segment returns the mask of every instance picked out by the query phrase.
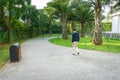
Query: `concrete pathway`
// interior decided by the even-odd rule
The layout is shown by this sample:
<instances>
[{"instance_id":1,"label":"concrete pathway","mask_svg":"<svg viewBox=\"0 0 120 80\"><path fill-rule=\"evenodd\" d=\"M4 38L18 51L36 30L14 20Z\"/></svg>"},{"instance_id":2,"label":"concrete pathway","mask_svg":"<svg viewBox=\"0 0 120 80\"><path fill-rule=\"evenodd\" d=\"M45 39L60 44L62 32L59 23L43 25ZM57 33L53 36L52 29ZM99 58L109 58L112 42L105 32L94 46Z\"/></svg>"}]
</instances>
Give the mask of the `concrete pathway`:
<instances>
[{"instance_id":1,"label":"concrete pathway","mask_svg":"<svg viewBox=\"0 0 120 80\"><path fill-rule=\"evenodd\" d=\"M2 70L0 70L0 80L120 80L120 54L115 54L102 52L87 50L80 49L80 55L76 56L72 55L72 48L71 48L60 46L55 45L48 42L48 38L41 38L43 39L36 38L38 39L33 39L26 42L21 46L22 48L22 58L20 62L11 63L9 62L6 64Z\"/></svg>"}]
</instances>

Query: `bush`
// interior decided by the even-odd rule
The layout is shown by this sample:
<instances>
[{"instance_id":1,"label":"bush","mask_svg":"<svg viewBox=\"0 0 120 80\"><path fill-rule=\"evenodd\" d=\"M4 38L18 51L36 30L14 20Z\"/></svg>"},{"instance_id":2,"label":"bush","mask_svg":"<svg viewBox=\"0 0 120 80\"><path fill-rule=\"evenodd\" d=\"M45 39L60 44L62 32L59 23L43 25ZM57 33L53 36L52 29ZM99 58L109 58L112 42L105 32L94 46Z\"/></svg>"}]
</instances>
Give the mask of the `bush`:
<instances>
[{"instance_id":1,"label":"bush","mask_svg":"<svg viewBox=\"0 0 120 80\"><path fill-rule=\"evenodd\" d=\"M110 22L105 22L107 23L102 23L102 27L103 31L111 31L112 25L112 23Z\"/></svg>"}]
</instances>

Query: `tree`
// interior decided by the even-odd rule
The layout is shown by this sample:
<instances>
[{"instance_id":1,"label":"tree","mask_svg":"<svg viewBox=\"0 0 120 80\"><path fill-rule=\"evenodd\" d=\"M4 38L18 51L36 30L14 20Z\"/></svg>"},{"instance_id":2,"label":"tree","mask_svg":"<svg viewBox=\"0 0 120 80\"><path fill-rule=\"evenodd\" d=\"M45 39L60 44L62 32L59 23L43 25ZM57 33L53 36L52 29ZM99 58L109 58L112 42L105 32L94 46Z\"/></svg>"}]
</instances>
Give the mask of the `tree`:
<instances>
[{"instance_id":1,"label":"tree","mask_svg":"<svg viewBox=\"0 0 120 80\"><path fill-rule=\"evenodd\" d=\"M102 41L103 43L102 38L102 31L101 18L102 5L106 4L107 3L111 1L109 0L88 0L91 1L92 4L94 8L94 13L95 27L93 33L93 44L98 45L102 45Z\"/></svg>"},{"instance_id":2,"label":"tree","mask_svg":"<svg viewBox=\"0 0 120 80\"><path fill-rule=\"evenodd\" d=\"M0 3L0 26L1 24L0 28L2 26L3 27L7 26L5 18L5 14L4 9L6 5L7 7L6 3L7 5L7 1L5 0L1 0Z\"/></svg>"},{"instance_id":3,"label":"tree","mask_svg":"<svg viewBox=\"0 0 120 80\"><path fill-rule=\"evenodd\" d=\"M116 0L116 4L114 6L115 11L116 10L120 10L120 0Z\"/></svg>"},{"instance_id":4,"label":"tree","mask_svg":"<svg viewBox=\"0 0 120 80\"><path fill-rule=\"evenodd\" d=\"M6 1L8 0L0 0L0 28L2 40L1 43L3 43L3 41L6 42L8 41L6 36L4 36L4 32L6 32L8 28L8 25L6 19L5 11L5 7L6 7L8 2Z\"/></svg>"},{"instance_id":5,"label":"tree","mask_svg":"<svg viewBox=\"0 0 120 80\"><path fill-rule=\"evenodd\" d=\"M13 0L15 1L11 0L8 0L8 4L9 4L7 7L7 8L9 12L9 20L8 33L8 42L12 41L11 40L11 35L12 27L15 25L12 25L12 20L14 19L19 20L21 16L24 12L23 13L24 9L23 11L24 4L25 6L27 2L29 5L31 2L31 0Z\"/></svg>"},{"instance_id":6,"label":"tree","mask_svg":"<svg viewBox=\"0 0 120 80\"><path fill-rule=\"evenodd\" d=\"M39 12L36 8L35 6L30 5L26 5L25 8L26 13L25 11L23 15L22 14L22 19L26 22L29 28L29 31L31 35L29 36L32 37L33 35L33 27L37 27L35 28L39 27Z\"/></svg>"},{"instance_id":7,"label":"tree","mask_svg":"<svg viewBox=\"0 0 120 80\"><path fill-rule=\"evenodd\" d=\"M101 0L99 0L95 1L91 0L93 2L94 6L94 12L95 16L94 14L95 24L95 28L93 34L93 43L97 45L101 45L102 43L102 32L101 19L100 20L101 14L101 9L102 7Z\"/></svg>"},{"instance_id":8,"label":"tree","mask_svg":"<svg viewBox=\"0 0 120 80\"><path fill-rule=\"evenodd\" d=\"M54 16L53 18L54 14L53 13L54 11L52 7L49 6L45 8L45 13L47 14L49 26L49 33L51 37L52 31L52 23L54 19L53 20Z\"/></svg>"},{"instance_id":9,"label":"tree","mask_svg":"<svg viewBox=\"0 0 120 80\"><path fill-rule=\"evenodd\" d=\"M69 0L53 0L53 2L49 2L48 5L49 6L50 6L54 8L54 16L55 14L57 18L60 19L62 27L62 35L63 39L68 39L67 30L67 25L66 27L67 19L67 14L68 14L70 9L69 8Z\"/></svg>"},{"instance_id":10,"label":"tree","mask_svg":"<svg viewBox=\"0 0 120 80\"><path fill-rule=\"evenodd\" d=\"M0 23L1 27L0 25L0 30L4 28L6 33L8 34L5 36L5 40L3 41L9 42L11 41L11 37L12 33L16 33L16 32L18 33L14 35L20 35L21 32L29 33L27 32L26 31L30 31L32 32L34 31L34 34L35 36L37 32L36 33L35 31L39 30L38 29L39 25L40 27L39 23L40 19L39 18L39 12L36 8L36 7L31 5L31 0L0 0ZM26 23L27 21L27 24L22 22L21 17ZM8 14L6 17L6 13ZM18 32L16 31L14 30L18 30ZM24 31L22 30L26 30ZM30 34L32 34L31 32Z\"/></svg>"},{"instance_id":11,"label":"tree","mask_svg":"<svg viewBox=\"0 0 120 80\"><path fill-rule=\"evenodd\" d=\"M83 1L78 1L80 0L72 2L72 5L71 5L73 9L74 13L74 20L81 23L81 37L85 37L85 35L86 25L85 27L86 22L90 22L94 20L94 18L93 9L91 9L91 5L89 5L89 2Z\"/></svg>"}]
</instances>

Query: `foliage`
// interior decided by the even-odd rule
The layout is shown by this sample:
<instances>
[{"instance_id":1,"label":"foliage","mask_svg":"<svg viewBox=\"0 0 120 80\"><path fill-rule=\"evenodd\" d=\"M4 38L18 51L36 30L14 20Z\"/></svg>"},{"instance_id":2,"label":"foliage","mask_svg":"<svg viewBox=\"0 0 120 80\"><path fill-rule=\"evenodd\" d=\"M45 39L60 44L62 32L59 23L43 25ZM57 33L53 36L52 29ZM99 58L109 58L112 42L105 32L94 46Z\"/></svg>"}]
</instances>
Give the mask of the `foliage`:
<instances>
[{"instance_id":1,"label":"foliage","mask_svg":"<svg viewBox=\"0 0 120 80\"><path fill-rule=\"evenodd\" d=\"M42 16L38 9L36 9L36 7L32 5L31 4L31 0L13 0L15 1L9 0L1 0L0 3L1 4L0 7L1 8L0 11L0 31L1 35L0 38L3 40L0 40L0 43L6 43L14 40L30 38L31 37L33 37L40 34L41 32L45 32L48 31L48 23L48 19L44 12L43 11ZM40 17L41 16L43 17Z\"/></svg>"},{"instance_id":2,"label":"foliage","mask_svg":"<svg viewBox=\"0 0 120 80\"><path fill-rule=\"evenodd\" d=\"M23 8L24 10L23 6L24 7L27 3L30 3L32 1L30 0L13 0L15 1L9 0L1 0L0 3L1 5L0 6L1 10L0 8L0 13L1 15L0 16L1 20L0 21L2 21L2 24L0 23L2 29L2 33L3 32L7 33L7 35L2 35L2 40L4 38L3 42L10 42L11 40L11 33L13 30L14 26L16 26L15 22L18 21L19 21L19 20L21 16L24 12Z\"/></svg>"},{"instance_id":3,"label":"foliage","mask_svg":"<svg viewBox=\"0 0 120 80\"><path fill-rule=\"evenodd\" d=\"M52 25L53 29L52 28L53 33L61 33L62 30L60 25L57 23Z\"/></svg>"},{"instance_id":4,"label":"foliage","mask_svg":"<svg viewBox=\"0 0 120 80\"><path fill-rule=\"evenodd\" d=\"M91 7L90 3L86 1L84 1L80 0L82 1L77 0L79 1L76 0L72 2L71 5L73 12L72 16L73 16L72 20L79 22L80 22L81 26L81 37L85 37L85 33L87 28L85 24L88 23L93 23L94 19L94 13L92 8ZM71 16L70 15L70 17L71 17Z\"/></svg>"},{"instance_id":5,"label":"foliage","mask_svg":"<svg viewBox=\"0 0 120 80\"><path fill-rule=\"evenodd\" d=\"M62 28L62 35L63 39L68 39L67 29L66 25L67 26L66 22L67 24L67 19L69 11L70 11L69 2L71 0L61 0L63 1L59 0L53 0L53 1L48 3L48 6L53 8L54 13L53 11L54 14L54 18L60 19L58 20L61 22Z\"/></svg>"},{"instance_id":6,"label":"foliage","mask_svg":"<svg viewBox=\"0 0 120 80\"><path fill-rule=\"evenodd\" d=\"M102 5L106 3L106 4L110 2L110 0L89 0L91 3L94 9L94 15L95 27L93 33L93 39L92 40L93 44L98 45L102 45L103 40L102 39L102 28L101 19L102 15L101 17L102 7Z\"/></svg>"},{"instance_id":7,"label":"foliage","mask_svg":"<svg viewBox=\"0 0 120 80\"><path fill-rule=\"evenodd\" d=\"M118 10L119 12L120 6L120 0L116 0L116 4L113 6L115 10Z\"/></svg>"},{"instance_id":8,"label":"foliage","mask_svg":"<svg viewBox=\"0 0 120 80\"><path fill-rule=\"evenodd\" d=\"M39 18L39 23L38 23L40 27L40 29L43 35L44 34L47 32L48 34L49 30L49 27L48 29L49 25L49 22L47 14L44 13L44 10L39 10L39 15L40 13Z\"/></svg>"},{"instance_id":9,"label":"foliage","mask_svg":"<svg viewBox=\"0 0 120 80\"><path fill-rule=\"evenodd\" d=\"M102 23L102 25L103 31L111 31L112 25L112 23L110 22L104 22L106 23Z\"/></svg>"}]
</instances>

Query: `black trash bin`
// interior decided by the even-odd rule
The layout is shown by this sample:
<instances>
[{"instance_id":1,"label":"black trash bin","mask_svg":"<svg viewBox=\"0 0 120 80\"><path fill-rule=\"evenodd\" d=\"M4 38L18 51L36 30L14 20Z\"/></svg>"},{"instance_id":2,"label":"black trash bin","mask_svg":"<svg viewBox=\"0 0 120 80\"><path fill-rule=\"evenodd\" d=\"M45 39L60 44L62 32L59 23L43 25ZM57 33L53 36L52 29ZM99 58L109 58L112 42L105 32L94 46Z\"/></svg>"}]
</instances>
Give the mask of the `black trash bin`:
<instances>
[{"instance_id":1,"label":"black trash bin","mask_svg":"<svg viewBox=\"0 0 120 80\"><path fill-rule=\"evenodd\" d=\"M14 43L16 44L12 44L10 47L10 60L11 62L20 61L21 57L21 53L20 44L18 43Z\"/></svg>"}]
</instances>

